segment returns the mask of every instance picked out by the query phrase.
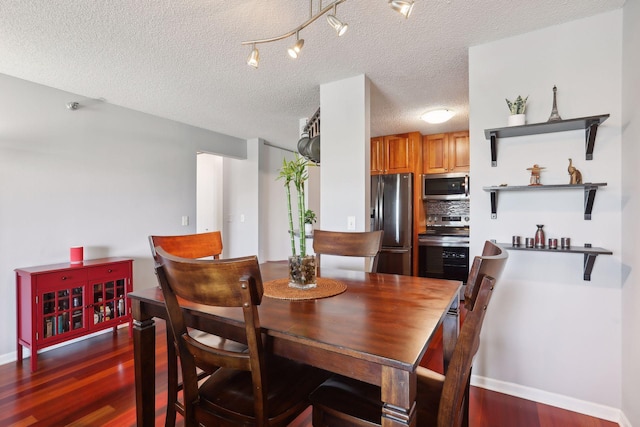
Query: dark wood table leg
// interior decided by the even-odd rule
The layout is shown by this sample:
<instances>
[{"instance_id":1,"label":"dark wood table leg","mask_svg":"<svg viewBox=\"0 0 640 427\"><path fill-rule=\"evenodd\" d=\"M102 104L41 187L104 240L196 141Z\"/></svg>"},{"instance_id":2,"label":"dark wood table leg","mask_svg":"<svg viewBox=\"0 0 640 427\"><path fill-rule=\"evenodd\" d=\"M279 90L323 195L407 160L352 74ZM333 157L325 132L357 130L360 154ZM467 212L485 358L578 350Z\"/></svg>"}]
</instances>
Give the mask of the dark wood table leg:
<instances>
[{"instance_id":1,"label":"dark wood table leg","mask_svg":"<svg viewBox=\"0 0 640 427\"><path fill-rule=\"evenodd\" d=\"M145 313L143 304L137 300L132 300L133 324L134 358L135 376L136 400L136 414L138 427L153 427L155 423L155 324L153 318Z\"/></svg>"},{"instance_id":2,"label":"dark wood table leg","mask_svg":"<svg viewBox=\"0 0 640 427\"><path fill-rule=\"evenodd\" d=\"M416 427L416 415L417 411L416 407L417 385L416 373L382 366L381 393L381 399L383 403L381 423L382 427Z\"/></svg>"},{"instance_id":3,"label":"dark wood table leg","mask_svg":"<svg viewBox=\"0 0 640 427\"><path fill-rule=\"evenodd\" d=\"M449 363L452 357L459 333L460 326L459 319L459 297L456 297L454 301L451 305L447 313L443 322L443 356L444 372L446 375Z\"/></svg>"}]
</instances>

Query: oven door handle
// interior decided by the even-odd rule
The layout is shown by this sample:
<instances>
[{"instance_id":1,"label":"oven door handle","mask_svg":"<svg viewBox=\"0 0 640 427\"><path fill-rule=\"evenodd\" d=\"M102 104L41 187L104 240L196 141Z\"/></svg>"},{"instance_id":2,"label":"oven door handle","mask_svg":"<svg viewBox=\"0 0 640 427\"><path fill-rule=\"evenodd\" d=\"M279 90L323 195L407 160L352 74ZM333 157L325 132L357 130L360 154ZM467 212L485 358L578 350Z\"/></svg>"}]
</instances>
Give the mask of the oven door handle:
<instances>
[{"instance_id":1,"label":"oven door handle","mask_svg":"<svg viewBox=\"0 0 640 427\"><path fill-rule=\"evenodd\" d=\"M462 247L464 248L469 247L469 240L465 241L419 241L419 246L442 247Z\"/></svg>"}]
</instances>

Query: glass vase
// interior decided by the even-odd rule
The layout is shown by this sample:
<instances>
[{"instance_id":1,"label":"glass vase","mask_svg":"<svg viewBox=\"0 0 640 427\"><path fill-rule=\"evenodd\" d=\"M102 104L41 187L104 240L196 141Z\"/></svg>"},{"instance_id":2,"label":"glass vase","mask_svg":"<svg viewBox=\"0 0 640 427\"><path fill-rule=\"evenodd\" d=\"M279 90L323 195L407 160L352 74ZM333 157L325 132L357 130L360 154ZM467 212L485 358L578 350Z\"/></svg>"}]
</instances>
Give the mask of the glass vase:
<instances>
[{"instance_id":1,"label":"glass vase","mask_svg":"<svg viewBox=\"0 0 640 427\"><path fill-rule=\"evenodd\" d=\"M289 286L298 289L309 289L317 287L316 280L316 262L315 255L309 255L302 257L298 255L289 257Z\"/></svg>"}]
</instances>

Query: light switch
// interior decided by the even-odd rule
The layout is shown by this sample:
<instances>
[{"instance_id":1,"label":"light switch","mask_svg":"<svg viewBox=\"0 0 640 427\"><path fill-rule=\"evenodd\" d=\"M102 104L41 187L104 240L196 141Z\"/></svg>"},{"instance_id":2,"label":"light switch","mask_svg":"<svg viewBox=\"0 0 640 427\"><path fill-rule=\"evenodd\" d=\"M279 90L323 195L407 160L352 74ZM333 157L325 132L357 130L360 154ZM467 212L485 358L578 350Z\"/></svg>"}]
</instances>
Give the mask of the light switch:
<instances>
[{"instance_id":1,"label":"light switch","mask_svg":"<svg viewBox=\"0 0 640 427\"><path fill-rule=\"evenodd\" d=\"M348 216L347 221L347 229L350 230L355 230L356 228L356 217L354 216Z\"/></svg>"}]
</instances>

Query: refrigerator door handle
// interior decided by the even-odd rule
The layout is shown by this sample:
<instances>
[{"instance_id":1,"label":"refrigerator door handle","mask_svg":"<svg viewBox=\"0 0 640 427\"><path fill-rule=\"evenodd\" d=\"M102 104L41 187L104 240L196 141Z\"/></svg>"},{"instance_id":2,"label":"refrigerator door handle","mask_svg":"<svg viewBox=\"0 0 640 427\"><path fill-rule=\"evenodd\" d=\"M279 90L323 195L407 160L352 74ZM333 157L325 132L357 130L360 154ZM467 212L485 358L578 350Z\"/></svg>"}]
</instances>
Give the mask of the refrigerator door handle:
<instances>
[{"instance_id":1,"label":"refrigerator door handle","mask_svg":"<svg viewBox=\"0 0 640 427\"><path fill-rule=\"evenodd\" d=\"M383 200L384 183L384 179L378 179L378 196L377 203L378 213L376 217L377 221L376 230L383 230L383 212L384 212L383 208L384 198Z\"/></svg>"},{"instance_id":2,"label":"refrigerator door handle","mask_svg":"<svg viewBox=\"0 0 640 427\"><path fill-rule=\"evenodd\" d=\"M465 187L465 196L468 197L469 197L469 174L465 175L465 179L464 183Z\"/></svg>"}]
</instances>

